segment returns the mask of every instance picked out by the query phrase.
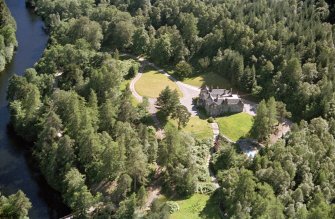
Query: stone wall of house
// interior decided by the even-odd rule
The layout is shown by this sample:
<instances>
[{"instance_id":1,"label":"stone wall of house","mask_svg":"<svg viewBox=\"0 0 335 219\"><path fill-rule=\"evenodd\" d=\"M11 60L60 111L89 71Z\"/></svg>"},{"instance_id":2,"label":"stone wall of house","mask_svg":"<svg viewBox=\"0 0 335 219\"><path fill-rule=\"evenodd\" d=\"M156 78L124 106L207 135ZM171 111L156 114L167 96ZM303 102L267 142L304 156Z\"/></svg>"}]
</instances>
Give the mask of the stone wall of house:
<instances>
[{"instance_id":1,"label":"stone wall of house","mask_svg":"<svg viewBox=\"0 0 335 219\"><path fill-rule=\"evenodd\" d=\"M224 104L220 105L205 105L205 107L206 111L209 116L218 116L222 115L226 113L236 113L243 112L243 104L229 105Z\"/></svg>"}]
</instances>

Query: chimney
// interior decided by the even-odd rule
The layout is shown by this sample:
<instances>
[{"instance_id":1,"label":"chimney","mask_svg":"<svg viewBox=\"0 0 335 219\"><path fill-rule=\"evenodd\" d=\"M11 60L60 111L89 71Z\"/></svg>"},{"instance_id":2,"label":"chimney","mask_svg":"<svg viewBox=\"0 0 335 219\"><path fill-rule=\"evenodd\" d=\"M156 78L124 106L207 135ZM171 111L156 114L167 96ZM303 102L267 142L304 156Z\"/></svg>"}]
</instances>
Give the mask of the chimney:
<instances>
[{"instance_id":1,"label":"chimney","mask_svg":"<svg viewBox=\"0 0 335 219\"><path fill-rule=\"evenodd\" d=\"M217 94L215 101L216 102L217 102L219 98L219 94Z\"/></svg>"}]
</instances>

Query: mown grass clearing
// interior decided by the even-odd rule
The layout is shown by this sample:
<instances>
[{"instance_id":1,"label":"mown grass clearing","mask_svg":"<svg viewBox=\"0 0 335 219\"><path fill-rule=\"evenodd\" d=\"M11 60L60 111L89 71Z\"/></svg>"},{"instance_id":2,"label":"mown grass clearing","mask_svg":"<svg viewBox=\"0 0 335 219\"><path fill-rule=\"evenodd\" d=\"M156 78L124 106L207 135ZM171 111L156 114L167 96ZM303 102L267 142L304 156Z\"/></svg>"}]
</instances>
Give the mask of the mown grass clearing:
<instances>
[{"instance_id":1,"label":"mown grass clearing","mask_svg":"<svg viewBox=\"0 0 335 219\"><path fill-rule=\"evenodd\" d=\"M252 127L253 123L253 117L250 115L246 113L237 113L239 114L235 114L228 116L217 118L216 119L217 122L219 126L220 132L222 134L226 136L232 140L235 141L243 137L248 137L248 135Z\"/></svg>"},{"instance_id":2,"label":"mown grass clearing","mask_svg":"<svg viewBox=\"0 0 335 219\"><path fill-rule=\"evenodd\" d=\"M151 69L147 69L142 76L137 82L135 85L135 88L139 95L144 96L151 98L157 98L162 90L166 87L168 86L173 90L177 90L180 95L181 98L182 94L178 87L176 83L175 83L163 74L155 70Z\"/></svg>"},{"instance_id":3,"label":"mown grass clearing","mask_svg":"<svg viewBox=\"0 0 335 219\"><path fill-rule=\"evenodd\" d=\"M198 87L204 86L204 85L208 86L212 86L214 88L219 87L228 89L232 87L228 80L227 80L223 77L217 74L213 73L206 73L208 74L203 74L195 77L189 78L184 79L183 82L184 83Z\"/></svg>"},{"instance_id":4,"label":"mown grass clearing","mask_svg":"<svg viewBox=\"0 0 335 219\"><path fill-rule=\"evenodd\" d=\"M183 131L190 133L196 138L199 139L205 139L212 138L213 132L211 128L209 122L208 124L207 120L201 119L197 116L193 116L195 117L191 117L190 120L186 126L187 127L182 128ZM170 120L176 127L178 126L176 120Z\"/></svg>"},{"instance_id":5,"label":"mown grass clearing","mask_svg":"<svg viewBox=\"0 0 335 219\"><path fill-rule=\"evenodd\" d=\"M218 204L216 200L212 198L208 195L200 194L195 194L189 198L184 200L180 200L176 201L178 204L180 208L180 210L172 214L170 218L173 219L206 219L220 219Z\"/></svg>"}]
</instances>

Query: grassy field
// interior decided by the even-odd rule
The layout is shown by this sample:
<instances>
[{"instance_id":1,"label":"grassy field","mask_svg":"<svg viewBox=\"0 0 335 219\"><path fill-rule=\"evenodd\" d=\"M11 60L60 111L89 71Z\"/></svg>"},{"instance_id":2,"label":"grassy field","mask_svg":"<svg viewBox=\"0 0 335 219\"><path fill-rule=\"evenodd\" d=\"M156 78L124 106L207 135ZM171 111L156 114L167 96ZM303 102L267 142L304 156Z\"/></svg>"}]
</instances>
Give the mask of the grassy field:
<instances>
[{"instance_id":1,"label":"grassy field","mask_svg":"<svg viewBox=\"0 0 335 219\"><path fill-rule=\"evenodd\" d=\"M249 132L250 131L253 124L253 117L250 115L246 113L239 113L230 116L220 117L221 118L216 118L216 120L219 126L220 132L221 133L229 138L234 141L236 141L242 137L247 137Z\"/></svg>"},{"instance_id":2,"label":"grassy field","mask_svg":"<svg viewBox=\"0 0 335 219\"><path fill-rule=\"evenodd\" d=\"M198 87L200 87L204 85L211 86L214 88L218 87L222 88L229 89L232 87L228 80L227 80L219 75L214 73L209 73L201 75L200 75L196 77L188 78L187 78L183 80L184 83Z\"/></svg>"},{"instance_id":3,"label":"grassy field","mask_svg":"<svg viewBox=\"0 0 335 219\"><path fill-rule=\"evenodd\" d=\"M187 199L183 200L180 200L176 201L180 207L180 210L172 214L170 218L173 219L220 219L218 206L217 201L213 199L212 200L210 196L201 194L196 194L191 197Z\"/></svg>"},{"instance_id":4,"label":"grassy field","mask_svg":"<svg viewBox=\"0 0 335 219\"><path fill-rule=\"evenodd\" d=\"M190 120L185 128L182 129L183 131L191 133L192 135L198 139L203 139L212 138L213 133L209 123L208 124L207 120L200 119L198 116L193 116L195 117L191 117ZM170 121L177 127L177 121L173 120Z\"/></svg>"},{"instance_id":5,"label":"grassy field","mask_svg":"<svg viewBox=\"0 0 335 219\"><path fill-rule=\"evenodd\" d=\"M167 86L169 86L172 90L176 89L180 95L181 98L182 94L178 87L174 82L164 75L155 70L151 69L147 69L146 71L145 69L143 76L139 79L135 85L135 88L139 95L154 98L158 97L161 91Z\"/></svg>"}]
</instances>

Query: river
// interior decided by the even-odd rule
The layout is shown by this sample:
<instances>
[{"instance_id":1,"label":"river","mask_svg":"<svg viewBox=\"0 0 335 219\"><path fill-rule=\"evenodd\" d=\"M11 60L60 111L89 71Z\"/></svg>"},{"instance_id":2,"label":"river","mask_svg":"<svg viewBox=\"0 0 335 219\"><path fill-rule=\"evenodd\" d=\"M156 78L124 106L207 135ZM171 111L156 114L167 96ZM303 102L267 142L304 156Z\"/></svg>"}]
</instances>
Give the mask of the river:
<instances>
[{"instance_id":1,"label":"river","mask_svg":"<svg viewBox=\"0 0 335 219\"><path fill-rule=\"evenodd\" d=\"M25 7L25 0L5 0L5 1L17 23L17 38L19 46L11 63L7 65L5 71L0 73L0 192L6 195L16 193L18 189L23 190L32 203L33 207L29 213L29 217L33 219L58 218L69 213L69 209L62 203L59 193L50 188L42 177L33 161L29 144L19 140L17 136L8 129L9 118L8 103L6 99L6 95L9 78L14 74L22 75L26 69L33 66L41 56L47 44L48 38L47 34L43 30L43 21Z\"/></svg>"}]
</instances>

